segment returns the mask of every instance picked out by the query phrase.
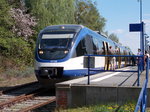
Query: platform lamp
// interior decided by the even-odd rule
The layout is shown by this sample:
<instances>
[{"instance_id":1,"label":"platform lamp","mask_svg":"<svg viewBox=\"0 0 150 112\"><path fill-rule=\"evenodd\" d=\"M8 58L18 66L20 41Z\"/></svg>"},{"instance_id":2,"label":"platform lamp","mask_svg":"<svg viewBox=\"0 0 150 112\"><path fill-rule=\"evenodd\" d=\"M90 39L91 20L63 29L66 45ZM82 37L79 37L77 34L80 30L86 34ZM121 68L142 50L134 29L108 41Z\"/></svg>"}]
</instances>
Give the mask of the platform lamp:
<instances>
[{"instance_id":1,"label":"platform lamp","mask_svg":"<svg viewBox=\"0 0 150 112\"><path fill-rule=\"evenodd\" d=\"M144 33L143 29L141 29L140 36L140 46L143 56L144 54L144 47L145 49L144 44L144 39L145 41L144 37ZM139 3L140 1L140 21L141 25L145 26L144 25L144 22L142 20L142 0L138 0Z\"/></svg>"}]
</instances>

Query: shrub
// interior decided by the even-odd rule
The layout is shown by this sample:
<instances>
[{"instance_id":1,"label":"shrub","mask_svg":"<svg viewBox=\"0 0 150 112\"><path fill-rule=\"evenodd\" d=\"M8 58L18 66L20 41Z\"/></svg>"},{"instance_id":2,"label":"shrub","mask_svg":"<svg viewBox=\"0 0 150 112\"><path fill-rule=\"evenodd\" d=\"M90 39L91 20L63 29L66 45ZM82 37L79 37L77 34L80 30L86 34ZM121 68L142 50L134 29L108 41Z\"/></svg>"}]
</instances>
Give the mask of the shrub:
<instances>
[{"instance_id":1,"label":"shrub","mask_svg":"<svg viewBox=\"0 0 150 112\"><path fill-rule=\"evenodd\" d=\"M11 17L9 12L10 8L9 4L5 1L7 0L0 0L0 24L1 28L2 26L8 30L9 30L14 23L13 19Z\"/></svg>"},{"instance_id":2,"label":"shrub","mask_svg":"<svg viewBox=\"0 0 150 112\"><path fill-rule=\"evenodd\" d=\"M2 51L2 55L7 57L13 60L14 60L15 63L20 65L25 63L25 64L29 65L32 64L33 60L33 51L34 51L31 45L26 41L21 38L0 38L0 45L2 46L1 51Z\"/></svg>"}]
</instances>

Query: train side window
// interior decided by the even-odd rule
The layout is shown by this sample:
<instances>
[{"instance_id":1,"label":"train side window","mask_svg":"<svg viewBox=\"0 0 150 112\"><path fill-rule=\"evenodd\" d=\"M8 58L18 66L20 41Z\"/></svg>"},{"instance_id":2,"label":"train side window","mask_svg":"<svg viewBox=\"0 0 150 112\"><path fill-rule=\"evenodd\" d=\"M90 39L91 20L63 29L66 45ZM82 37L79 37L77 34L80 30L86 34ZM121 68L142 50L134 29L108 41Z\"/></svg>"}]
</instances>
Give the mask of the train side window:
<instances>
[{"instance_id":1,"label":"train side window","mask_svg":"<svg viewBox=\"0 0 150 112\"><path fill-rule=\"evenodd\" d=\"M94 54L98 54L99 50L99 44L98 39L93 37L93 52Z\"/></svg>"},{"instance_id":2,"label":"train side window","mask_svg":"<svg viewBox=\"0 0 150 112\"><path fill-rule=\"evenodd\" d=\"M87 54L93 54L94 48L94 46L92 38L90 35L87 35L85 38L85 42Z\"/></svg>"},{"instance_id":3,"label":"train side window","mask_svg":"<svg viewBox=\"0 0 150 112\"><path fill-rule=\"evenodd\" d=\"M104 45L102 40L95 38L93 38L93 42L96 49L94 49L94 52L96 50L96 53L94 53L100 55L105 54L105 50Z\"/></svg>"},{"instance_id":4,"label":"train side window","mask_svg":"<svg viewBox=\"0 0 150 112\"><path fill-rule=\"evenodd\" d=\"M102 40L99 40L98 47L99 45L98 49L99 47L99 53L97 54L101 55L104 55L105 53L105 49L104 44Z\"/></svg>"},{"instance_id":5,"label":"train side window","mask_svg":"<svg viewBox=\"0 0 150 112\"><path fill-rule=\"evenodd\" d=\"M77 56L82 56L88 54L97 54L96 51L97 51L97 47L93 41L93 40L92 36L88 35L86 35L84 39L80 41L78 45L77 44L76 52Z\"/></svg>"},{"instance_id":6,"label":"train side window","mask_svg":"<svg viewBox=\"0 0 150 112\"><path fill-rule=\"evenodd\" d=\"M85 42L85 39L84 39L80 41L76 48L76 55L78 56L82 56L86 54L87 54Z\"/></svg>"}]
</instances>

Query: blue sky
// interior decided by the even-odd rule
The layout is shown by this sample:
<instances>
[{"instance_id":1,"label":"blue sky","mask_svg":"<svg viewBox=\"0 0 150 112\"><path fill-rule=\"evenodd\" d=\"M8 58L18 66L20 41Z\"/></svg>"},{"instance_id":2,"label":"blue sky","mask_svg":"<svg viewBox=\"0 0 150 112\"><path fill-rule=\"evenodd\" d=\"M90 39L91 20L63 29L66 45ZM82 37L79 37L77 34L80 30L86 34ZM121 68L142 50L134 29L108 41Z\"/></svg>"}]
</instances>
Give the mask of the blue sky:
<instances>
[{"instance_id":1,"label":"blue sky","mask_svg":"<svg viewBox=\"0 0 150 112\"><path fill-rule=\"evenodd\" d=\"M105 28L106 29L104 30L109 32L109 34L114 33L119 37L119 40L123 45L128 46L131 48L134 53L137 53L137 50L140 46L140 37L138 32L129 32L129 24L132 23L139 23L140 21L140 2L137 1L139 0L94 0L92 1L96 1L98 10L99 10L100 15L101 15L107 20ZM143 21L146 23L145 28L146 33L150 36L150 0L142 0L143 6Z\"/></svg>"}]
</instances>

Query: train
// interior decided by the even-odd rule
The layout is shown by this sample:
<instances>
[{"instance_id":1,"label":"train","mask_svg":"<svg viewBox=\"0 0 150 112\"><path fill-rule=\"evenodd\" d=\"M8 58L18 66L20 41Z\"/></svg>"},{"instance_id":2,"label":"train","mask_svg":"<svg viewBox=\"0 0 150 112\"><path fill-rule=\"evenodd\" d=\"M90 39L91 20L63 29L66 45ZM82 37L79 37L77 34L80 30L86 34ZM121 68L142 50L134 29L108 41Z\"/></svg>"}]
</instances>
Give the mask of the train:
<instances>
[{"instance_id":1,"label":"train","mask_svg":"<svg viewBox=\"0 0 150 112\"><path fill-rule=\"evenodd\" d=\"M35 53L35 74L37 79L43 86L47 87L54 86L55 83L66 80L74 78L86 76L88 72L87 71L87 56L85 56L89 54L92 55L109 55L109 48L111 47L113 51L114 51L112 55L132 55L132 54L131 50L113 41L105 36L90 29L82 25L77 25L70 24L66 25L56 25L48 26L41 30L38 36L36 44ZM102 56L100 57L91 57L91 66L92 68L96 68L100 70L107 70L111 69L108 57ZM131 63L129 58L127 57L117 57L116 59L116 63L115 68L120 68L126 66Z\"/></svg>"}]
</instances>

